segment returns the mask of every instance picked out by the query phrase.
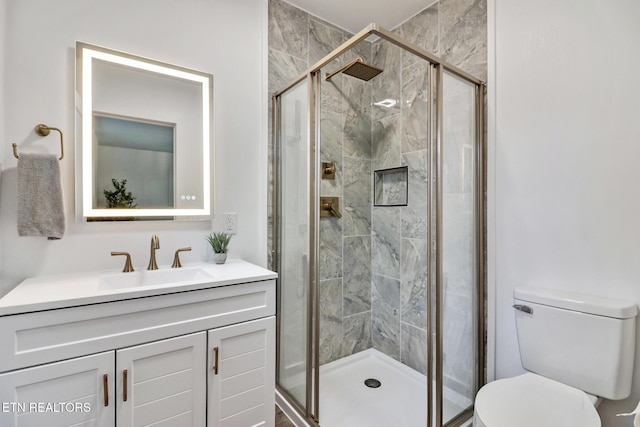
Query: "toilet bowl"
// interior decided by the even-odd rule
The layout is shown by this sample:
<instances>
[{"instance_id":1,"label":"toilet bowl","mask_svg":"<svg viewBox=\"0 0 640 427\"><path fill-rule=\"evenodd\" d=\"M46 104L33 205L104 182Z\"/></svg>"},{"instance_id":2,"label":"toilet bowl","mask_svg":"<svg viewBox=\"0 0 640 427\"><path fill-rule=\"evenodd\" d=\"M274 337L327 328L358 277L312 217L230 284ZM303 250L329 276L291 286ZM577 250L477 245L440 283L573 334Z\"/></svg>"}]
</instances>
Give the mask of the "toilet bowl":
<instances>
[{"instance_id":1,"label":"toilet bowl","mask_svg":"<svg viewBox=\"0 0 640 427\"><path fill-rule=\"evenodd\" d=\"M558 382L532 373L527 373L515 377L494 381L484 386L476 396L473 427L601 427L601 421L595 407L597 398L573 387Z\"/></svg>"}]
</instances>

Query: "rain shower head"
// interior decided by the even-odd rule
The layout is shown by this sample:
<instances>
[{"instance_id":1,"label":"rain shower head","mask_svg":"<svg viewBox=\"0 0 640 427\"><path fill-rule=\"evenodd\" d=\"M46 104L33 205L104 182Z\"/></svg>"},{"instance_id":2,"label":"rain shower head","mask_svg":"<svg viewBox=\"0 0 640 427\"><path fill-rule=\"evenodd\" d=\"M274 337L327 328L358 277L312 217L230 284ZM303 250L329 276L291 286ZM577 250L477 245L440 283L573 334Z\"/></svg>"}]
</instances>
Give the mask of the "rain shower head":
<instances>
[{"instance_id":1,"label":"rain shower head","mask_svg":"<svg viewBox=\"0 0 640 427\"><path fill-rule=\"evenodd\" d=\"M326 73L325 80L329 81L333 76L339 73L343 73L362 80L368 81L382 72L383 70L366 63L362 57L358 57L347 64L341 68L337 70L332 73Z\"/></svg>"}]
</instances>

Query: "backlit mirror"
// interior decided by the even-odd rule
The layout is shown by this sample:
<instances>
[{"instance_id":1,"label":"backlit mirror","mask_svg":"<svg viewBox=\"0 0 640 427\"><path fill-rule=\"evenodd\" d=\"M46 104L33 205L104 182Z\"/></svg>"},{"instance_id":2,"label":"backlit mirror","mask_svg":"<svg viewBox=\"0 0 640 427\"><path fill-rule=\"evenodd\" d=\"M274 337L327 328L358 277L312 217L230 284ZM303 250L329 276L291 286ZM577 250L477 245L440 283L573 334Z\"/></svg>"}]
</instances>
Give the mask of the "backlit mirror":
<instances>
[{"instance_id":1,"label":"backlit mirror","mask_svg":"<svg viewBox=\"0 0 640 427\"><path fill-rule=\"evenodd\" d=\"M208 74L105 48L78 42L76 46L78 134L77 179L79 217L87 220L180 219L207 219L211 213L211 168L212 162L211 137L213 86L213 77Z\"/></svg>"}]
</instances>

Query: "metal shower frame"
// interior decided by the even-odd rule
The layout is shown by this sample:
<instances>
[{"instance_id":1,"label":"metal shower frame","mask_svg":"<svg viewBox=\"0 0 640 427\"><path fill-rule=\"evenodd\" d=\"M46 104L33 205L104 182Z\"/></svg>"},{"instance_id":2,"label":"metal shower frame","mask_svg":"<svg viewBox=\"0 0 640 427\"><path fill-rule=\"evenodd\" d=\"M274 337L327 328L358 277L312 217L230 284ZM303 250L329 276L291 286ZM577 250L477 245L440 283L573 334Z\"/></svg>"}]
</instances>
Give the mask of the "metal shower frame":
<instances>
[{"instance_id":1,"label":"metal shower frame","mask_svg":"<svg viewBox=\"0 0 640 427\"><path fill-rule=\"evenodd\" d=\"M485 83L472 75L418 47L373 22L345 42L284 87L272 95L274 152L273 159L274 176L273 193L273 267L281 272L279 224L280 213L279 170L279 127L281 119L279 113L279 96L306 79L308 84L308 138L310 146L310 167L309 242L309 278L307 334L315 351L307 351L306 405L303 409L278 386L283 397L311 424L318 426L319 404L319 253L318 246L319 238L320 184L319 173L321 165L318 143L320 136L320 123L316 115L320 110L320 97L317 90L320 86L322 68L370 36L377 36L429 62L429 146L428 233L430 241L436 240L436 247L429 243L427 274L429 279L428 290L429 298L435 296L435 308L432 300L427 306L428 331L427 338L427 419L431 426L443 426L443 263L442 259L443 241L443 80L445 71L475 86L476 154L475 158L474 219L475 240L473 272L476 285L475 294L478 312L476 336L476 392L486 381L485 361L486 311L485 295L486 283L486 246L485 242L486 226L485 218L486 206L486 149L484 107ZM473 416L472 406L447 422L446 427L459 427ZM280 318L278 315L277 328L277 353L280 347ZM280 313L280 298L278 298L278 313ZM435 406L433 397L435 391Z\"/></svg>"}]
</instances>

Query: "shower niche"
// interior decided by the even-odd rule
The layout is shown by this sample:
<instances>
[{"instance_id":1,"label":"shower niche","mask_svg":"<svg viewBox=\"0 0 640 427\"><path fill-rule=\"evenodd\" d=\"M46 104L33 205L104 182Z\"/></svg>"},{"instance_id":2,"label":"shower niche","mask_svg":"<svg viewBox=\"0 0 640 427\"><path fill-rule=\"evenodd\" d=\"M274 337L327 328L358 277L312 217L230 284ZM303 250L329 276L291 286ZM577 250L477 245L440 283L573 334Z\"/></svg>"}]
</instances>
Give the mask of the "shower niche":
<instances>
[{"instance_id":1,"label":"shower niche","mask_svg":"<svg viewBox=\"0 0 640 427\"><path fill-rule=\"evenodd\" d=\"M312 425L335 427L355 425L410 427L458 426L472 415L474 395L483 381L482 261L482 131L483 82L373 23L335 49L299 77L277 91L273 96L274 152L274 246L273 267L279 273L279 312L277 378L279 399ZM362 382L375 376L383 386L369 389ZM295 145L290 143L292 135L303 135ZM306 115L295 114L296 108L308 111Z\"/></svg>"},{"instance_id":2,"label":"shower niche","mask_svg":"<svg viewBox=\"0 0 640 427\"><path fill-rule=\"evenodd\" d=\"M373 181L374 183L374 206L408 206L408 166L378 170L374 171Z\"/></svg>"}]
</instances>

